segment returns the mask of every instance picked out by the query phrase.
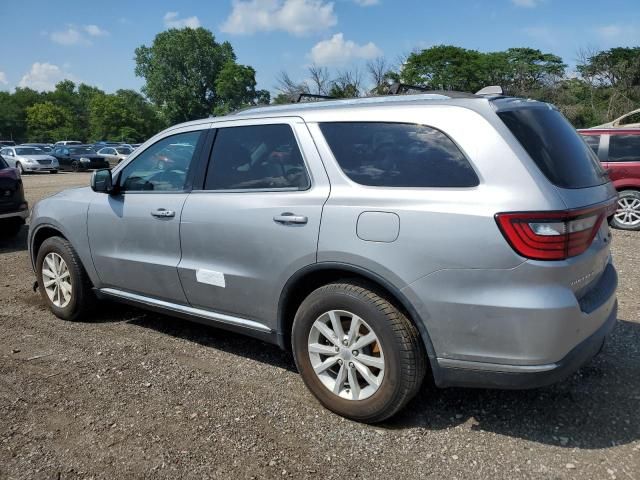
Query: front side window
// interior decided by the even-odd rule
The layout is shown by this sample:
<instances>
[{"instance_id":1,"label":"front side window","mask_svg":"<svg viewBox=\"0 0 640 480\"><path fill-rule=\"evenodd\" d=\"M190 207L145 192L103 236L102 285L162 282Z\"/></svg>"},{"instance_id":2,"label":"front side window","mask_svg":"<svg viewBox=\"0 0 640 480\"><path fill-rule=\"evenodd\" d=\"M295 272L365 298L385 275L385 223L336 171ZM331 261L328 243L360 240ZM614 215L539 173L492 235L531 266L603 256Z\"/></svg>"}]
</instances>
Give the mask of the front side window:
<instances>
[{"instance_id":1,"label":"front side window","mask_svg":"<svg viewBox=\"0 0 640 480\"><path fill-rule=\"evenodd\" d=\"M640 135L611 135L609 143L609 162L640 162Z\"/></svg>"},{"instance_id":2,"label":"front side window","mask_svg":"<svg viewBox=\"0 0 640 480\"><path fill-rule=\"evenodd\" d=\"M351 180L362 185L393 187L473 187L479 184L478 177L464 155L451 139L439 130L423 125L399 123L367 122L336 122L320 124L320 128L340 167Z\"/></svg>"},{"instance_id":3,"label":"front side window","mask_svg":"<svg viewBox=\"0 0 640 480\"><path fill-rule=\"evenodd\" d=\"M309 187L309 179L302 156L291 127L285 124L262 125L222 128L217 131L205 183L206 190L268 189L288 189L303 190Z\"/></svg>"},{"instance_id":4,"label":"front side window","mask_svg":"<svg viewBox=\"0 0 640 480\"><path fill-rule=\"evenodd\" d=\"M181 191L185 189L188 172L194 158L196 148L201 137L202 131L193 131L179 134L164 138L149 147L124 168L120 176L120 191Z\"/></svg>"}]
</instances>

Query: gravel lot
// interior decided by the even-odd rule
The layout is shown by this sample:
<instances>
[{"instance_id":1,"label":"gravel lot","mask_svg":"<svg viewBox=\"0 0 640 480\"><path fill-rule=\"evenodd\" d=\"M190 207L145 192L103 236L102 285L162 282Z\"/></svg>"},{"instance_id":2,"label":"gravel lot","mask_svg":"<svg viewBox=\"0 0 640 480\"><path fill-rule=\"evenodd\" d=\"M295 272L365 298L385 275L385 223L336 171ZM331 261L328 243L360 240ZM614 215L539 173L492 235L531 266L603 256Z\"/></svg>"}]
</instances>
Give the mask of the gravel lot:
<instances>
[{"instance_id":1,"label":"gravel lot","mask_svg":"<svg viewBox=\"0 0 640 480\"><path fill-rule=\"evenodd\" d=\"M289 355L276 347L230 333L123 306L106 304L92 323L66 323L52 316L31 288L34 279L26 251L26 228L16 240L0 244L0 478L306 478L535 478L640 479L640 234L614 231L613 251L620 276L620 321L601 355L564 383L536 391L433 390L428 384L406 410L389 422L373 427L347 421L324 410L306 390ZM89 174L25 175L28 202L70 186L88 184Z\"/></svg>"}]
</instances>

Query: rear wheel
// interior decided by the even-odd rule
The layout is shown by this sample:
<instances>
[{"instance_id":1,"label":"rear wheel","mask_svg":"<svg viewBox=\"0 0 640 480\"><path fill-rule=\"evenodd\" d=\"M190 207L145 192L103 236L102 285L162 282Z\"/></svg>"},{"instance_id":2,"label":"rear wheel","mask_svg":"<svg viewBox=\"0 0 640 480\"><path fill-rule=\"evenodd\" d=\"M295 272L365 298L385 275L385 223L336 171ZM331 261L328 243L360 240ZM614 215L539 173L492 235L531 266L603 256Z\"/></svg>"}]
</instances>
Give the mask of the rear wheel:
<instances>
[{"instance_id":1,"label":"rear wheel","mask_svg":"<svg viewBox=\"0 0 640 480\"><path fill-rule=\"evenodd\" d=\"M295 317L292 334L292 346L297 367L306 385L323 405L338 414L354 420L369 423L380 422L390 417L406 405L419 389L426 371L426 355L417 330L413 324L391 303L370 289L355 283L330 283L312 292L302 303Z\"/></svg>"},{"instance_id":2,"label":"rear wheel","mask_svg":"<svg viewBox=\"0 0 640 480\"><path fill-rule=\"evenodd\" d=\"M44 241L39 249L36 264L36 269L41 295L53 313L60 318L73 321L80 319L90 311L93 306L95 299L90 281L81 264L80 260L72 246L66 239L59 237L51 237Z\"/></svg>"},{"instance_id":3,"label":"rear wheel","mask_svg":"<svg viewBox=\"0 0 640 480\"><path fill-rule=\"evenodd\" d=\"M58 170L51 170L50 173L53 174L57 174L58 172Z\"/></svg>"},{"instance_id":4,"label":"rear wheel","mask_svg":"<svg viewBox=\"0 0 640 480\"><path fill-rule=\"evenodd\" d=\"M79 172L80 170L80 165L78 161L72 161L71 164L71 168L73 172Z\"/></svg>"},{"instance_id":5,"label":"rear wheel","mask_svg":"<svg viewBox=\"0 0 640 480\"><path fill-rule=\"evenodd\" d=\"M624 190L619 192L618 203L618 209L611 219L611 225L616 228L625 230L640 231L640 192L633 190Z\"/></svg>"}]
</instances>

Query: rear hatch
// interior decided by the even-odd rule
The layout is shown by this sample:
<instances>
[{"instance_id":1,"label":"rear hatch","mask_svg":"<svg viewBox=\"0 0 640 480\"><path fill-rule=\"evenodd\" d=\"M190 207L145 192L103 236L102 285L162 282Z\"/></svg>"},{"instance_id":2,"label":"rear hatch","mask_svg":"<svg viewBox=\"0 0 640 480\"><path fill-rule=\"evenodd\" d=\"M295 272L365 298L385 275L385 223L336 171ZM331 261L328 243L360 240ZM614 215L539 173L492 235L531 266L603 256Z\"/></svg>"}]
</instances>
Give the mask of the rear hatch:
<instances>
[{"instance_id":1,"label":"rear hatch","mask_svg":"<svg viewBox=\"0 0 640 480\"><path fill-rule=\"evenodd\" d=\"M516 250L524 248L525 257L540 260L558 261L558 266L564 269L561 275L580 300L595 286L607 267L610 249L610 235L607 219L614 211L617 194L606 173L596 156L572 126L556 108L546 103L509 99L497 99L492 102L498 116L525 151L538 173L533 176L551 183L565 206L565 210L554 212L537 212L533 215L516 215L499 219L499 225ZM511 240L508 231L512 226L513 231ZM513 244L521 239L521 245Z\"/></svg>"},{"instance_id":2,"label":"rear hatch","mask_svg":"<svg viewBox=\"0 0 640 480\"><path fill-rule=\"evenodd\" d=\"M20 209L25 202L24 197L22 183L15 169L2 167L2 160L0 160L0 214L12 213Z\"/></svg>"}]
</instances>

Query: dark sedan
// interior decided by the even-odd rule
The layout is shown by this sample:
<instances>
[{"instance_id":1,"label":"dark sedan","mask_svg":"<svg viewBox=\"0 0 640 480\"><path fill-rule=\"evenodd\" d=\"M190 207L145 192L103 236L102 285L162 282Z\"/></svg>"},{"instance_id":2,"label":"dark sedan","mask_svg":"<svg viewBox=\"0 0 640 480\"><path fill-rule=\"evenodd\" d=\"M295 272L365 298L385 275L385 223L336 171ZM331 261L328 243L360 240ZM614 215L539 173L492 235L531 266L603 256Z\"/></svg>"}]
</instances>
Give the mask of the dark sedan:
<instances>
[{"instance_id":1,"label":"dark sedan","mask_svg":"<svg viewBox=\"0 0 640 480\"><path fill-rule=\"evenodd\" d=\"M53 151L49 154L58 159L60 170L81 171L89 169L94 169L109 168L109 164L107 160L96 154L95 150L89 145L60 145L55 147Z\"/></svg>"},{"instance_id":2,"label":"dark sedan","mask_svg":"<svg viewBox=\"0 0 640 480\"><path fill-rule=\"evenodd\" d=\"M28 215L28 205L24 197L22 181L18 170L11 168L1 155L0 158L0 237L12 236L18 233Z\"/></svg>"}]
</instances>

